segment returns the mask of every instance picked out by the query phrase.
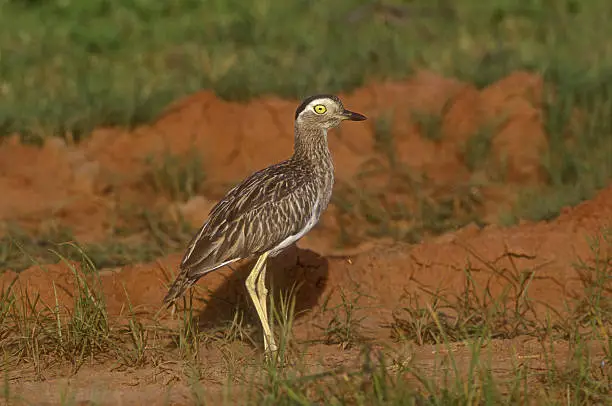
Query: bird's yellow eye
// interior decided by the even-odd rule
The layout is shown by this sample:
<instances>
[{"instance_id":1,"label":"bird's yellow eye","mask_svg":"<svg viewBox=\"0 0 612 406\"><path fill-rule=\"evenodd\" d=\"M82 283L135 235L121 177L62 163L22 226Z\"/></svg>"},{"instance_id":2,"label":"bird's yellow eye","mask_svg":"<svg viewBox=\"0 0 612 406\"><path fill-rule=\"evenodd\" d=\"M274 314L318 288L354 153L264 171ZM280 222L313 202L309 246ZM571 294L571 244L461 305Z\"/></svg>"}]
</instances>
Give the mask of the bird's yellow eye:
<instances>
[{"instance_id":1,"label":"bird's yellow eye","mask_svg":"<svg viewBox=\"0 0 612 406\"><path fill-rule=\"evenodd\" d=\"M324 105L320 104L315 106L314 107L314 111L318 114L324 114L327 110L327 109Z\"/></svg>"}]
</instances>

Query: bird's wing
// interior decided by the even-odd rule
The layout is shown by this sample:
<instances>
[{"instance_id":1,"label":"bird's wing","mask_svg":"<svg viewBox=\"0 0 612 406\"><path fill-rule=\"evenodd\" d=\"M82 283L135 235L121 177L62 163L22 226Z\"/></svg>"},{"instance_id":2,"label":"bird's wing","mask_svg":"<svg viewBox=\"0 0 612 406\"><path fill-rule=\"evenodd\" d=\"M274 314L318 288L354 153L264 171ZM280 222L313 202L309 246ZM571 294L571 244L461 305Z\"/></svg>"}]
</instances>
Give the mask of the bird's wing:
<instances>
[{"instance_id":1,"label":"bird's wing","mask_svg":"<svg viewBox=\"0 0 612 406\"><path fill-rule=\"evenodd\" d=\"M315 204L313 197L316 192L308 173L288 167L278 170L287 163L281 163L253 174L228 192L226 196L213 207L207 220L189 245L180 266L184 270L202 275L226 263L247 257L253 254L262 253L274 247L286 238L299 232L310 218Z\"/></svg>"}]
</instances>

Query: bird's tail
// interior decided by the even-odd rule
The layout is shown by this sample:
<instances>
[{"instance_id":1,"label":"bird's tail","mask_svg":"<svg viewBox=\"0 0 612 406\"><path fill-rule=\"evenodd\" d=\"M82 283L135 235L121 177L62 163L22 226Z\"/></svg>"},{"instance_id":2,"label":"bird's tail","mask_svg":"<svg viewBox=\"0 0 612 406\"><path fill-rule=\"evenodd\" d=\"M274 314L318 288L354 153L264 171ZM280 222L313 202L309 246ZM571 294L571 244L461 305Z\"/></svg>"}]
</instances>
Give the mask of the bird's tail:
<instances>
[{"instance_id":1,"label":"bird's tail","mask_svg":"<svg viewBox=\"0 0 612 406\"><path fill-rule=\"evenodd\" d=\"M172 284L163 300L163 302L168 308L172 306L176 300L182 296L185 292L193 283L187 276L185 272L181 272Z\"/></svg>"}]
</instances>

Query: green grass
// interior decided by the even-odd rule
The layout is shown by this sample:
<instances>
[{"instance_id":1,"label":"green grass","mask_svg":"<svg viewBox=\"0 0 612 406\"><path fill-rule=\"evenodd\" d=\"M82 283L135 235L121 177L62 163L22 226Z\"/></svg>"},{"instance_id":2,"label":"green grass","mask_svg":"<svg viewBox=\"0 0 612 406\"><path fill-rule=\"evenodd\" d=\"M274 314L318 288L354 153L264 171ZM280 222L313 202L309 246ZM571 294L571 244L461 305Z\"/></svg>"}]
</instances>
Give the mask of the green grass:
<instances>
[{"instance_id":1,"label":"green grass","mask_svg":"<svg viewBox=\"0 0 612 406\"><path fill-rule=\"evenodd\" d=\"M316 326L322 330L322 333L325 338L324 342L330 345L334 344L343 349L347 349L358 344L363 342L363 332L360 331L360 326L366 317L357 313L364 308L358 302L366 296L359 291L359 287L355 286L352 290L356 292L350 295L341 288L339 294L342 302L337 305L330 308L328 303L331 298L331 294L325 299L321 306L321 313L330 312L332 316L326 326Z\"/></svg>"},{"instance_id":2,"label":"green grass","mask_svg":"<svg viewBox=\"0 0 612 406\"><path fill-rule=\"evenodd\" d=\"M160 194L164 194L171 199L175 201L186 201L202 192L206 175L203 168L201 156L192 149L190 152L182 156L172 154L166 151L159 158L150 157L146 158L147 170L145 177L147 182L151 184L156 192Z\"/></svg>"},{"instance_id":3,"label":"green grass","mask_svg":"<svg viewBox=\"0 0 612 406\"><path fill-rule=\"evenodd\" d=\"M193 230L182 219L172 220L157 212L146 210L126 211L127 226L112 229L108 237L99 242L80 245L70 229L61 226L49 229L43 232L32 232L15 225L10 226L5 234L0 239L0 272L10 269L19 272L37 263L45 264L58 262L60 256L72 260L80 260L83 255L82 249L96 268L110 268L142 262L147 262L164 255L181 250L191 237Z\"/></svg>"},{"instance_id":4,"label":"green grass","mask_svg":"<svg viewBox=\"0 0 612 406\"><path fill-rule=\"evenodd\" d=\"M489 124L481 127L467 141L463 155L463 159L468 168L472 171L479 169L483 166L490 160L491 146L493 138L496 134L494 125Z\"/></svg>"},{"instance_id":5,"label":"green grass","mask_svg":"<svg viewBox=\"0 0 612 406\"><path fill-rule=\"evenodd\" d=\"M562 208L575 205L582 201L590 198L599 190L610 184L612 180L612 162L610 158L612 151L612 122L609 118L612 114L612 69L608 74L595 81L584 78L575 78L575 82L558 85L545 94L544 107L544 119L545 129L549 137L549 147L542 158L541 166L546 178L545 186L536 189L530 188L523 190L512 212L504 215L504 223L513 223L522 218L532 220L549 220L557 216Z\"/></svg>"},{"instance_id":6,"label":"green grass","mask_svg":"<svg viewBox=\"0 0 612 406\"><path fill-rule=\"evenodd\" d=\"M443 136L442 131L442 122L443 116L442 114L438 115L425 113L422 113L418 111L414 111L411 113L413 119L419 127L420 134L425 138L432 141L436 142L441 140Z\"/></svg>"},{"instance_id":7,"label":"green grass","mask_svg":"<svg viewBox=\"0 0 612 406\"><path fill-rule=\"evenodd\" d=\"M396 150L392 128L393 122L393 115L390 111L375 118L374 123L374 136L376 149L385 156L392 169L395 169L397 162Z\"/></svg>"},{"instance_id":8,"label":"green grass","mask_svg":"<svg viewBox=\"0 0 612 406\"><path fill-rule=\"evenodd\" d=\"M427 236L438 235L451 230L455 230L470 223L482 224L479 215L481 203L477 185L467 184L455 184L452 188L445 185L438 185L400 165L390 173L376 165L371 165L371 169L364 170L354 184L340 181L331 201L338 207L337 220L340 227L338 246L352 245L366 237L389 237L395 240L414 243ZM377 179L378 175L385 180L368 183L367 178ZM364 178L366 187L356 182Z\"/></svg>"},{"instance_id":9,"label":"green grass","mask_svg":"<svg viewBox=\"0 0 612 406\"><path fill-rule=\"evenodd\" d=\"M374 77L395 78L407 77L413 67L425 67L484 86L516 68L529 68L544 73L553 72L561 82L575 81L576 77L597 78L612 67L612 52L603 39L612 36L612 28L608 23L612 6L606 2L579 2L568 0L529 0L519 4L506 0L497 0L486 3L475 1L421 0L366 3L358 0L275 2L263 0L202 2L187 0L160 3L150 0L113 1L93 0L86 3L74 1L33 1L1 0L0 77L0 133L20 132L31 141L50 134L72 133L75 139L85 138L92 127L103 125L131 125L150 120L175 98L207 87L226 99L245 100L267 92L295 98L319 91L334 92L351 89Z\"/></svg>"}]
</instances>

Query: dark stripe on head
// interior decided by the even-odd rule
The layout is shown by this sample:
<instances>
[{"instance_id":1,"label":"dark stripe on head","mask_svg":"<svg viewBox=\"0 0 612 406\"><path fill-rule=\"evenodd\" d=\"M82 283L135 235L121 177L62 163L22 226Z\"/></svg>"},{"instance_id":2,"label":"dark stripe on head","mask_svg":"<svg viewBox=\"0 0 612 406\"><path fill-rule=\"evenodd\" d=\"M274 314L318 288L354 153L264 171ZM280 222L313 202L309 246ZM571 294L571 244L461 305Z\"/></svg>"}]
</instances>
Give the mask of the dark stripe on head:
<instances>
[{"instance_id":1,"label":"dark stripe on head","mask_svg":"<svg viewBox=\"0 0 612 406\"><path fill-rule=\"evenodd\" d=\"M295 115L295 119L297 119L299 115L303 112L306 107L310 103L314 100L319 99L331 99L342 105L341 101L340 100L337 96L330 94L320 94L316 95L313 95L306 98L301 103L296 110Z\"/></svg>"}]
</instances>

